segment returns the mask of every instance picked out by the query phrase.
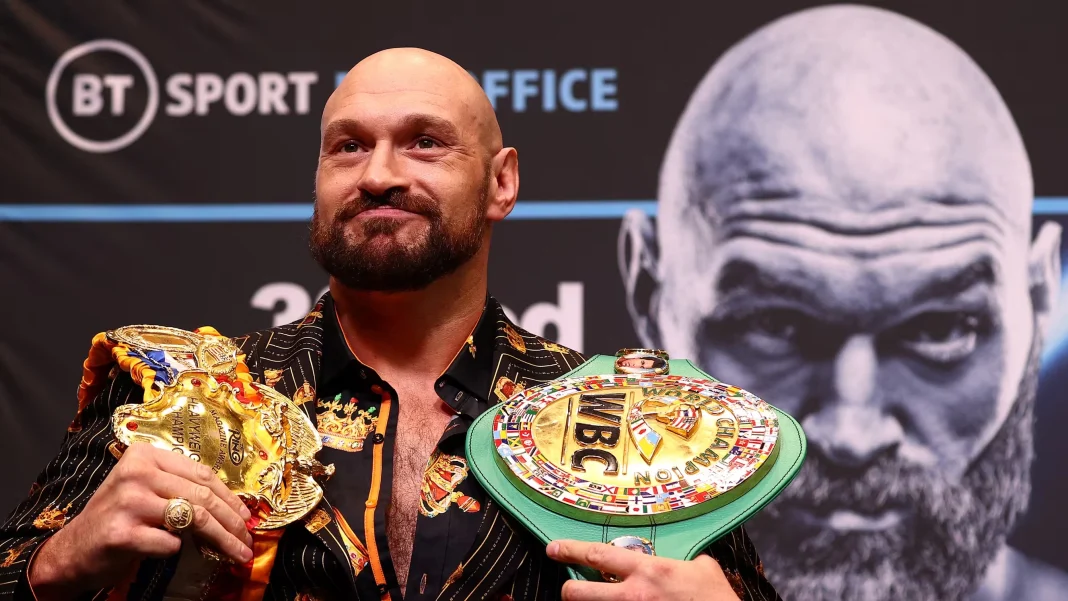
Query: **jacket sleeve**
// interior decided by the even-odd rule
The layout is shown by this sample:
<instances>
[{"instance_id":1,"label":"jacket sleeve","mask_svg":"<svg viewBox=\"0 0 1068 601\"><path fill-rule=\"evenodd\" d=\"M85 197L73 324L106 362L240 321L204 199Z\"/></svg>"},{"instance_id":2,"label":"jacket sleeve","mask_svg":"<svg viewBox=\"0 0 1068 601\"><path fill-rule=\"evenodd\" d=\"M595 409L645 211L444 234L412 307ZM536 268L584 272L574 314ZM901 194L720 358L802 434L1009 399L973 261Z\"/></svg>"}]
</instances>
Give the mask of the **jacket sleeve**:
<instances>
[{"instance_id":1,"label":"jacket sleeve","mask_svg":"<svg viewBox=\"0 0 1068 601\"><path fill-rule=\"evenodd\" d=\"M744 601L781 601L781 598L765 575L762 562L752 541L741 525L711 544L706 550L719 564L736 594Z\"/></svg>"},{"instance_id":2,"label":"jacket sleeve","mask_svg":"<svg viewBox=\"0 0 1068 601\"><path fill-rule=\"evenodd\" d=\"M124 404L142 402L144 389L134 383L127 373L116 370L120 374L108 380L96 397L83 408L69 427L58 452L39 475L31 488L29 496L9 515L0 530L0 597L32 598L27 583L27 570L30 560L42 543L79 513L92 495L117 463L118 453L111 427L111 416L115 408Z\"/></svg>"}]
</instances>

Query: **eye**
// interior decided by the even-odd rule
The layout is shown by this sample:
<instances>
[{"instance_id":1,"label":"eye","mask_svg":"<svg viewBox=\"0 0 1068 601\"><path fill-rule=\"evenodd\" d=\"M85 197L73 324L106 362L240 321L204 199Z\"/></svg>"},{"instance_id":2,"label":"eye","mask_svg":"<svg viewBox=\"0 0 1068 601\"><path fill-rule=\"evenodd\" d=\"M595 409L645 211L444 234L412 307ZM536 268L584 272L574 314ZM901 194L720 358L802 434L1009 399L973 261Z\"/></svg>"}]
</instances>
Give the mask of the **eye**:
<instances>
[{"instance_id":1,"label":"eye","mask_svg":"<svg viewBox=\"0 0 1068 601\"><path fill-rule=\"evenodd\" d=\"M987 320L978 314L963 312L932 312L924 313L906 322L897 328L896 336L902 347L926 360L942 363L950 363L962 360L972 354L976 348L979 336L988 328Z\"/></svg>"},{"instance_id":2,"label":"eye","mask_svg":"<svg viewBox=\"0 0 1068 601\"><path fill-rule=\"evenodd\" d=\"M752 332L785 341L791 341L796 339L800 329L802 317L794 311L772 310L759 313L750 318Z\"/></svg>"},{"instance_id":3,"label":"eye","mask_svg":"<svg viewBox=\"0 0 1068 601\"><path fill-rule=\"evenodd\" d=\"M416 147L420 149L432 149L438 146L437 142L430 138L424 137L417 140Z\"/></svg>"},{"instance_id":4,"label":"eye","mask_svg":"<svg viewBox=\"0 0 1068 601\"><path fill-rule=\"evenodd\" d=\"M349 153L353 153L359 151L359 146L356 142L352 141L348 141L343 143L340 148L342 152Z\"/></svg>"},{"instance_id":5,"label":"eye","mask_svg":"<svg viewBox=\"0 0 1068 601\"><path fill-rule=\"evenodd\" d=\"M776 357L798 352L817 327L809 317L798 311L786 309L765 309L748 315L725 319L715 327L719 334L747 347L755 352L767 356Z\"/></svg>"}]
</instances>

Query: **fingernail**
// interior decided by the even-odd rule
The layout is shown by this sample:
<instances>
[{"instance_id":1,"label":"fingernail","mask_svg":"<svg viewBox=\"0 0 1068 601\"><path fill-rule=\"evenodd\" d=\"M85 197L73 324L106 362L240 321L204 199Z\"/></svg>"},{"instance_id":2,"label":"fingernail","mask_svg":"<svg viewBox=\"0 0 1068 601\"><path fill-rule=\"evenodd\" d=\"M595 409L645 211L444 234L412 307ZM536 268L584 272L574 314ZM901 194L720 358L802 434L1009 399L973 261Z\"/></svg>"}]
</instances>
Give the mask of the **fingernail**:
<instances>
[{"instance_id":1,"label":"fingernail","mask_svg":"<svg viewBox=\"0 0 1068 601\"><path fill-rule=\"evenodd\" d=\"M251 519L252 515L250 510L242 504L241 511L241 515L242 519L246 522Z\"/></svg>"},{"instance_id":2,"label":"fingernail","mask_svg":"<svg viewBox=\"0 0 1068 601\"><path fill-rule=\"evenodd\" d=\"M553 541L547 546L546 551L549 556L556 556L558 552L559 548L559 542Z\"/></svg>"},{"instance_id":3,"label":"fingernail","mask_svg":"<svg viewBox=\"0 0 1068 601\"><path fill-rule=\"evenodd\" d=\"M253 543L253 539L250 533L246 532L245 535L245 544L250 548L252 547Z\"/></svg>"},{"instance_id":4,"label":"fingernail","mask_svg":"<svg viewBox=\"0 0 1068 601\"><path fill-rule=\"evenodd\" d=\"M250 548L246 548L242 550L242 558L246 563L247 567L251 567L253 557L253 553Z\"/></svg>"}]
</instances>

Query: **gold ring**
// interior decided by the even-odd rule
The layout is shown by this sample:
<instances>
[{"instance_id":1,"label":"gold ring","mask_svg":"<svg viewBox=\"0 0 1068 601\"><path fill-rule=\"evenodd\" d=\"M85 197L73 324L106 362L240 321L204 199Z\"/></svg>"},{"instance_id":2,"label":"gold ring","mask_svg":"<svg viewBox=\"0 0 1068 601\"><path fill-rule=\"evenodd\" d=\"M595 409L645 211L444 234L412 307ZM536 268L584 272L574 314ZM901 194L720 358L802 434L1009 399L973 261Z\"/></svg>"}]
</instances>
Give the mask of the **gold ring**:
<instances>
[{"instance_id":1,"label":"gold ring","mask_svg":"<svg viewBox=\"0 0 1068 601\"><path fill-rule=\"evenodd\" d=\"M620 357L627 355L636 353L656 355L666 360L669 359L669 355L666 350L647 348L624 348L617 351L615 356Z\"/></svg>"},{"instance_id":2,"label":"gold ring","mask_svg":"<svg viewBox=\"0 0 1068 601\"><path fill-rule=\"evenodd\" d=\"M192 525L194 517L194 506L187 500L180 497L170 499L164 511L163 520L163 524L164 528L171 532L179 533L188 528Z\"/></svg>"},{"instance_id":3,"label":"gold ring","mask_svg":"<svg viewBox=\"0 0 1068 601\"><path fill-rule=\"evenodd\" d=\"M641 537L630 535L625 535L612 540L607 544L617 547L640 552L647 555L656 556L653 543L646 539ZM601 571L601 574L605 581L612 583L618 583L623 581L618 576Z\"/></svg>"}]
</instances>

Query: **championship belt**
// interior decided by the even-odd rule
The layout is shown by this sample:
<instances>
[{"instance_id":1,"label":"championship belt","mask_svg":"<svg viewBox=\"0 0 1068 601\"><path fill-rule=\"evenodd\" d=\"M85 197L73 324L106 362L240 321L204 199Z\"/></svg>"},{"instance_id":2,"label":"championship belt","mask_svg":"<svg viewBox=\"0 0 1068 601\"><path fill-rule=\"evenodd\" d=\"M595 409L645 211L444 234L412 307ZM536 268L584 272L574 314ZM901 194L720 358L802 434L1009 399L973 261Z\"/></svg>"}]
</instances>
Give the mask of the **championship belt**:
<instances>
[{"instance_id":1,"label":"championship belt","mask_svg":"<svg viewBox=\"0 0 1068 601\"><path fill-rule=\"evenodd\" d=\"M140 442L183 455L208 466L251 509L254 558L251 566L236 566L207 548L199 548L184 534L181 557L164 599L249 598L249 584L261 590L266 584L281 528L311 512L323 497L323 490L316 478L331 476L334 466L324 466L314 458L323 445L311 420L286 396L251 379L238 348L227 338L159 326L130 326L106 333L108 347L132 373L136 372L145 390L144 403L122 405L113 412L112 425L116 439L125 446ZM150 382L144 382L146 370L151 372Z\"/></svg>"},{"instance_id":2,"label":"championship belt","mask_svg":"<svg viewBox=\"0 0 1068 601\"><path fill-rule=\"evenodd\" d=\"M807 439L796 420L748 392L713 379L686 360L671 360L664 351L626 348L613 357L597 355L560 379L519 391L474 421L465 443L470 470L494 501L544 543L563 538L606 543L664 557L688 561L762 509L788 485L803 464ZM615 581L614 576L578 566L569 566L572 578Z\"/></svg>"}]
</instances>

